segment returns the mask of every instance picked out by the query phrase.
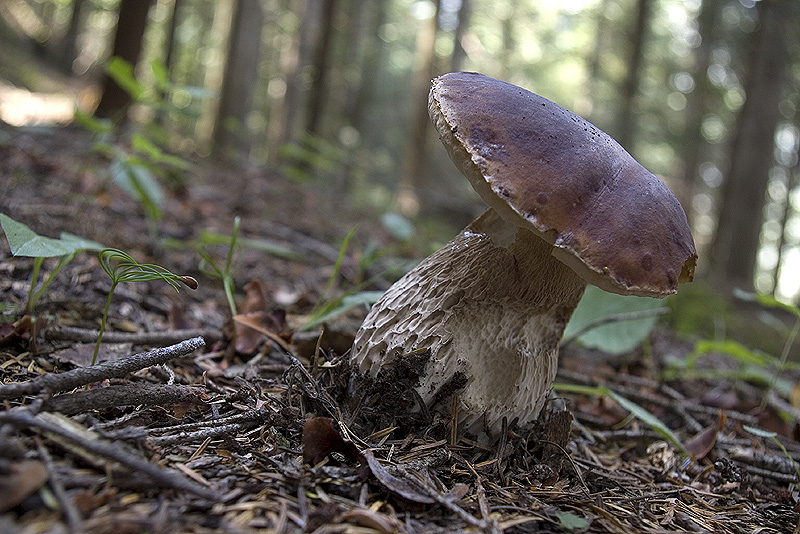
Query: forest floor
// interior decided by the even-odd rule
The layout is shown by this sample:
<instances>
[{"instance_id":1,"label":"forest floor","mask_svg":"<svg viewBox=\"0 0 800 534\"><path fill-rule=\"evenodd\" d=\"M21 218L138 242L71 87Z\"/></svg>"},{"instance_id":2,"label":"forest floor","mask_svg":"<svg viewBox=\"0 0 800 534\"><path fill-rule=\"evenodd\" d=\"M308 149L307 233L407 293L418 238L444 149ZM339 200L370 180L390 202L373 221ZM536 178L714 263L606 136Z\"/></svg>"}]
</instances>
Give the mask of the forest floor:
<instances>
[{"instance_id":1,"label":"forest floor","mask_svg":"<svg viewBox=\"0 0 800 534\"><path fill-rule=\"evenodd\" d=\"M426 247L398 244L378 222L378 214L352 209L321 191L268 172L232 170L202 162L184 187L168 192L158 230L168 246L153 247L141 206L107 178L108 163L91 152L89 136L73 128L24 130L7 127L0 130L0 211L50 238L69 231L199 280L199 289L176 292L163 282L120 284L114 294L99 366L90 365L100 317L111 285L94 253L80 253L62 270L32 313L22 317L35 260L11 255L5 236L0 241L0 400L0 532L400 532L797 533L798 473L797 408L774 393L762 408L764 389L721 373L664 382L660 379L669 362L689 358L693 345L660 326L638 350L613 364L600 353L571 346L562 351L558 383L609 389L614 394L559 393L566 402L552 402L540 422L526 429L510 424L499 443L486 447L456 432L448 417L413 414L413 369L380 375L374 383L358 382L345 357L366 308L355 307L321 326L301 331L318 303L354 288L385 289L383 263L393 256L424 256ZM221 282L199 269L199 242L221 266L228 248L217 237L231 234L234 214L242 220L233 276L241 320L257 329L234 326ZM687 448L686 454L640 412L644 407ZM340 242L359 223L357 235L337 269ZM697 366L715 370L728 361L710 356ZM368 262L370 246L385 252L383 260ZM43 274L53 269L55 259L44 261Z\"/></svg>"}]
</instances>

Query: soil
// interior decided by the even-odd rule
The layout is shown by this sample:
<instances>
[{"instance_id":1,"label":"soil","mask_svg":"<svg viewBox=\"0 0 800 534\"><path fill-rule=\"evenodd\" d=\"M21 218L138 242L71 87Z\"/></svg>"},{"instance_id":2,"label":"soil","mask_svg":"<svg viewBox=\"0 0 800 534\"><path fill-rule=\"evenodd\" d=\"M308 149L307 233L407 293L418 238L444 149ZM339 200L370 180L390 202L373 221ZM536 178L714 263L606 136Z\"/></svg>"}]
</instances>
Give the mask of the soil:
<instances>
[{"instance_id":1,"label":"soil","mask_svg":"<svg viewBox=\"0 0 800 534\"><path fill-rule=\"evenodd\" d=\"M458 432L448 411L420 411L412 386L427 357L423 352L370 381L348 367L346 353L366 309L357 307L305 332L300 328L320 307L352 289L383 290L398 273L386 273L390 258L423 256L427 245L399 243L378 222L381 214L335 199L325 186L296 183L269 169L235 169L206 161L195 162L188 181L168 191L155 241L141 206L108 178L108 162L91 150L91 138L77 128L25 129L0 129L0 211L49 238L66 231L125 251L140 262L155 263L200 281L196 291L156 282L119 284L112 296L108 329L97 366L89 365L110 284L94 253L80 253L60 272L35 308L24 315L35 260L12 256L6 238L0 238L0 396L5 402L0 418L0 532L530 532L655 533L678 532L798 532L796 405L787 396L765 396L764 382L721 371L730 361L713 354L699 360L696 368L720 372L683 374L665 383L663 370L690 355L694 345L660 326L640 349L620 360L572 345L563 349L558 380L562 385L539 422L523 429L510 420L498 441L488 446ZM209 237L231 235L236 215L242 220L233 273L240 323L233 322L222 283L202 268L196 248L203 238L216 265L224 265L228 247ZM358 222L355 240L336 269L340 243ZM367 261L369 244L386 252L382 261ZM38 278L42 281L58 262L49 258Z\"/></svg>"}]
</instances>

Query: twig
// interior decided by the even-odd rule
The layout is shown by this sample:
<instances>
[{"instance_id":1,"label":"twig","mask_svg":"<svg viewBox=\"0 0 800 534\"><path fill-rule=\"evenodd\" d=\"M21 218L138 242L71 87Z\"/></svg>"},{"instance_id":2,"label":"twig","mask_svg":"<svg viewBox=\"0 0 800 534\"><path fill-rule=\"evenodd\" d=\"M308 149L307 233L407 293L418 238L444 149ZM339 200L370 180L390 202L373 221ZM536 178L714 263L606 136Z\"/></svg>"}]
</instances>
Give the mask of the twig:
<instances>
[{"instance_id":1,"label":"twig","mask_svg":"<svg viewBox=\"0 0 800 534\"><path fill-rule=\"evenodd\" d=\"M120 443L113 443L97 439L90 440L39 416L34 416L26 409L13 409L0 414L0 423L10 424L20 428L31 428L60 437L87 451L114 461L126 467L135 472L140 472L148 476L161 485L172 488L189 492L199 497L213 501L219 500L216 491L204 487L190 480L177 472L150 463L131 453L128 447L120 447Z\"/></svg>"},{"instance_id":2,"label":"twig","mask_svg":"<svg viewBox=\"0 0 800 534\"><path fill-rule=\"evenodd\" d=\"M592 321L585 325L574 333L569 337L561 341L560 348L563 348L568 345L587 332L591 330L609 323L634 320L664 315L670 312L670 308L663 307L654 309L612 314Z\"/></svg>"},{"instance_id":3,"label":"twig","mask_svg":"<svg viewBox=\"0 0 800 534\"><path fill-rule=\"evenodd\" d=\"M37 436L36 442L38 453L44 464L48 474L51 489L58 500L63 510L70 534L79 534L83 532L82 518L80 513L67 493L65 489L60 476L57 472L49 453Z\"/></svg>"},{"instance_id":4,"label":"twig","mask_svg":"<svg viewBox=\"0 0 800 534\"><path fill-rule=\"evenodd\" d=\"M7 399L26 395L35 394L45 391L52 393L73 389L91 383L107 379L122 377L132 372L154 365L160 365L171 359L188 354L204 346L205 342L202 338L196 337L171 346L154 349L150 351L133 355L118 361L102 363L91 367L74 369L60 374L47 374L41 375L27 382L0 385L0 399Z\"/></svg>"},{"instance_id":5,"label":"twig","mask_svg":"<svg viewBox=\"0 0 800 534\"><path fill-rule=\"evenodd\" d=\"M191 329L156 332L105 332L103 339L103 343L131 343L135 345L161 345L169 343L173 344L190 338L201 337L208 343L221 340L223 336L221 329L208 328L206 329ZM98 330L89 329L67 326L56 326L44 331L42 335L47 339L53 340L70 341L85 343L92 343L96 341L99 334Z\"/></svg>"},{"instance_id":6,"label":"twig","mask_svg":"<svg viewBox=\"0 0 800 534\"><path fill-rule=\"evenodd\" d=\"M46 399L40 410L59 412L66 415L73 415L89 410L96 410L124 406L171 404L182 402L190 402L196 404L206 404L201 396L202 388L178 385L158 385L139 382L134 384L114 385L103 388L85 390L81 390Z\"/></svg>"},{"instance_id":7,"label":"twig","mask_svg":"<svg viewBox=\"0 0 800 534\"><path fill-rule=\"evenodd\" d=\"M153 443L160 446L171 445L177 443L190 443L209 438L213 438L225 435L232 436L239 432L257 424L257 421L246 421L244 422L236 423L212 427L192 432L183 432L157 437L150 438Z\"/></svg>"}]
</instances>

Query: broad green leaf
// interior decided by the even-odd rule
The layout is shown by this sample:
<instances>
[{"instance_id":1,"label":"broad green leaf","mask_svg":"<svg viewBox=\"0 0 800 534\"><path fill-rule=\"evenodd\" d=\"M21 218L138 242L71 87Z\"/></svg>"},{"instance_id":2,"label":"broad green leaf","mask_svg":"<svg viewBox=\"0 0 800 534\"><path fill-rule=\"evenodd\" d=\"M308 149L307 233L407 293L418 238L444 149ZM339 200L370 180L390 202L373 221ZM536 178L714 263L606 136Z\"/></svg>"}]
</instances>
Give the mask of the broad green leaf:
<instances>
[{"instance_id":1,"label":"broad green leaf","mask_svg":"<svg viewBox=\"0 0 800 534\"><path fill-rule=\"evenodd\" d=\"M133 67L131 63L119 57L112 57L109 61L106 67L107 74L124 90L129 94L134 101L140 101L143 97L145 93L145 88L135 77Z\"/></svg>"},{"instance_id":2,"label":"broad green leaf","mask_svg":"<svg viewBox=\"0 0 800 534\"><path fill-rule=\"evenodd\" d=\"M110 170L111 174L115 183L127 192L134 198L143 203L150 204L160 209L164 202L164 195L160 185L155 177L149 169L134 158L118 158L111 163Z\"/></svg>"},{"instance_id":3,"label":"broad green leaf","mask_svg":"<svg viewBox=\"0 0 800 534\"><path fill-rule=\"evenodd\" d=\"M111 133L113 130L113 123L108 119L99 119L85 113L81 109L76 108L73 115L74 120L83 127L92 132L97 133Z\"/></svg>"},{"instance_id":4,"label":"broad green leaf","mask_svg":"<svg viewBox=\"0 0 800 534\"><path fill-rule=\"evenodd\" d=\"M392 212L386 212L381 218L381 225L396 239L403 241L410 239L414 236L414 226L408 218L398 213Z\"/></svg>"},{"instance_id":5,"label":"broad green leaf","mask_svg":"<svg viewBox=\"0 0 800 534\"><path fill-rule=\"evenodd\" d=\"M73 243L65 242L62 240L41 236L32 230L27 226L12 219L4 214L0 214L0 222L8 240L11 251L14 256L35 257L41 258L62 256L73 253L76 249Z\"/></svg>"},{"instance_id":6,"label":"broad green leaf","mask_svg":"<svg viewBox=\"0 0 800 534\"><path fill-rule=\"evenodd\" d=\"M564 512L560 511L555 514L559 522L561 527L569 531L582 530L589 527L589 522L584 518L570 512Z\"/></svg>"},{"instance_id":7,"label":"broad green leaf","mask_svg":"<svg viewBox=\"0 0 800 534\"><path fill-rule=\"evenodd\" d=\"M81 250L100 251L107 247L103 244L66 232L62 232L60 236L62 243L67 244L75 248L73 250Z\"/></svg>"},{"instance_id":8,"label":"broad green leaf","mask_svg":"<svg viewBox=\"0 0 800 534\"><path fill-rule=\"evenodd\" d=\"M646 424L653 430L658 433L680 450L685 452L685 448L678 438L665 424L649 411L632 401L618 394L604 386L589 386L570 384L555 383L552 388L557 391L577 393L587 395L596 395L608 397L612 399L642 422Z\"/></svg>"},{"instance_id":9,"label":"broad green leaf","mask_svg":"<svg viewBox=\"0 0 800 534\"><path fill-rule=\"evenodd\" d=\"M659 299L631 296L624 296L608 293L590 285L587 289L565 330L564 337L569 337L590 323L607 316L637 311L646 312L663 306L663 301ZM647 337L659 318L654 315L638 319L612 322L590 330L580 336L578 340L583 346L599 349L609 353L622 354L631 351Z\"/></svg>"}]
</instances>

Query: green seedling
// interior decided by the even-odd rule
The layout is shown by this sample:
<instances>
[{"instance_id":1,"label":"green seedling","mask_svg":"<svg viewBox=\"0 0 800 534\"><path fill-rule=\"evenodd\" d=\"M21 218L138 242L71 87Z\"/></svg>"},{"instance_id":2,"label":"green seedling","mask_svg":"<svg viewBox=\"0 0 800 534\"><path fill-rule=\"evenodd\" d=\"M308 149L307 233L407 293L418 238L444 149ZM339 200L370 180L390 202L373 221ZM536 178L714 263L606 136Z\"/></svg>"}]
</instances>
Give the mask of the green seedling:
<instances>
[{"instance_id":1,"label":"green seedling","mask_svg":"<svg viewBox=\"0 0 800 534\"><path fill-rule=\"evenodd\" d=\"M161 280L167 283L179 292L179 284L183 284L192 289L196 289L198 285L197 280L190 276L176 275L160 265L140 263L121 250L107 247L99 252L99 260L102 268L111 279L111 287L105 303L99 334L94 350L91 365L95 364L99 349L106 326L111 299L117 285L123 282L144 282L156 280Z\"/></svg>"},{"instance_id":2,"label":"green seedling","mask_svg":"<svg viewBox=\"0 0 800 534\"><path fill-rule=\"evenodd\" d=\"M360 287L365 287L370 281L362 283L352 290L339 297L332 297L334 284L341 272L342 264L351 240L357 229L353 228L346 236L341 244L335 264L317 303L312 310L307 321L300 329L302 332L320 325L334 317L340 315L357 306L363 306L368 308L378 300L384 292L380 291L360 291Z\"/></svg>"},{"instance_id":3,"label":"green seedling","mask_svg":"<svg viewBox=\"0 0 800 534\"><path fill-rule=\"evenodd\" d=\"M223 236L227 239L221 242L227 242L228 249L224 266L219 266L208 251L206 250L206 246L220 241L214 240L202 240L196 247L197 252L201 257L200 271L207 275L221 279L231 314L232 317L237 315L237 309L234 296L235 287L233 275L233 262L235 250L239 247L239 240L240 217L236 216L234 220L234 227L231 236Z\"/></svg>"},{"instance_id":4,"label":"green seedling","mask_svg":"<svg viewBox=\"0 0 800 534\"><path fill-rule=\"evenodd\" d=\"M663 437L682 452L686 454L686 449L678 438L663 422L650 412L643 407L628 399L616 393L605 386L587 386L572 384L554 383L553 388L555 391L607 397L613 400L639 420L646 424L654 431Z\"/></svg>"},{"instance_id":5,"label":"green seedling","mask_svg":"<svg viewBox=\"0 0 800 534\"><path fill-rule=\"evenodd\" d=\"M79 252L87 250L100 251L105 247L96 242L62 231L60 239L45 237L38 234L25 225L16 221L4 214L0 214L0 224L8 240L12 255L18 257L30 257L34 258L31 282L24 311L26 314L31 312L60 271L75 258ZM52 257L57 257L59 261L36 290L38 279L44 260Z\"/></svg>"}]
</instances>

